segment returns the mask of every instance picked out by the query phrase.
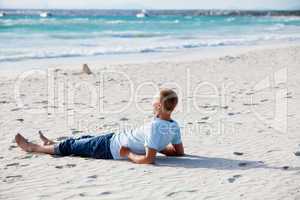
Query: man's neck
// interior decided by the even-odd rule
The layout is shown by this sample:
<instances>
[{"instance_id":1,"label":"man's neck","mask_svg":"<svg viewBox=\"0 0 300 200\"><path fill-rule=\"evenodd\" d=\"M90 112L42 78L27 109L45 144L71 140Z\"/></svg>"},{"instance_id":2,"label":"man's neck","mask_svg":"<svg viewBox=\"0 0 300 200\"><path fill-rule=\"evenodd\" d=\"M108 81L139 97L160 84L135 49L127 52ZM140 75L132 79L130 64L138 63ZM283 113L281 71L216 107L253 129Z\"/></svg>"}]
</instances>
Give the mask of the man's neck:
<instances>
[{"instance_id":1,"label":"man's neck","mask_svg":"<svg viewBox=\"0 0 300 200\"><path fill-rule=\"evenodd\" d=\"M162 113L157 116L157 117L163 120L167 120L167 121L171 120L171 114L167 113Z\"/></svg>"}]
</instances>

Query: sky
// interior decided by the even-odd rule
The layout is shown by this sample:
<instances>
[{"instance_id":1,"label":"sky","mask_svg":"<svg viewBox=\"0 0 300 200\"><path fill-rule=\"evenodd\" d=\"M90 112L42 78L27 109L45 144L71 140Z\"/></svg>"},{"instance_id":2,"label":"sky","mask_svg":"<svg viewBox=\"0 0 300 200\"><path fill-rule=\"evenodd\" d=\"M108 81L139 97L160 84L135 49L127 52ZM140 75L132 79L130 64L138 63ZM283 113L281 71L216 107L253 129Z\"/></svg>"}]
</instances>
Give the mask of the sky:
<instances>
[{"instance_id":1,"label":"sky","mask_svg":"<svg viewBox=\"0 0 300 200\"><path fill-rule=\"evenodd\" d=\"M253 9L265 9L288 10L300 10L300 0L0 0L0 8L24 8L47 9L53 9L57 8L64 9L130 9L188 9Z\"/></svg>"}]
</instances>

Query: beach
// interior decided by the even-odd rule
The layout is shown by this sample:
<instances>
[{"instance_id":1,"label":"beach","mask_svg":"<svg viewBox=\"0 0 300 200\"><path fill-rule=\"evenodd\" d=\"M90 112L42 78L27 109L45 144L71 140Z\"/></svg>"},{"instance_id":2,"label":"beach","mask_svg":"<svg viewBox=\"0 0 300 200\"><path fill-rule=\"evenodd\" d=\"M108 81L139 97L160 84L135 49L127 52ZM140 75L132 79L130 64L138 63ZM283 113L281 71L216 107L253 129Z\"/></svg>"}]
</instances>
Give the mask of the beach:
<instances>
[{"instance_id":1,"label":"beach","mask_svg":"<svg viewBox=\"0 0 300 200\"><path fill-rule=\"evenodd\" d=\"M300 72L300 45L275 45L264 48L252 47L247 50L226 51L219 55L204 57L194 52L193 59L175 56L140 62L105 62L95 59L91 62L86 58L71 62L51 60L40 65L28 63L35 69L23 68L18 62L14 63L18 70L7 68L0 73L0 125L1 129L0 144L0 199L167 199L278 199L300 199L300 157L294 153L300 150L299 124ZM21 133L31 141L39 142L38 132L41 131L50 138L59 141L67 137L75 137L86 134L99 134L107 132L119 132L126 128L132 128L140 126L153 118L151 106L152 100L158 89L164 87L171 88L178 92L179 104L173 118L179 122L186 155L182 157L166 157L160 154L153 165L139 165L126 161L102 160L74 157L57 157L46 155L25 153L17 147L14 139L15 133ZM85 62L93 74L82 73L82 67Z\"/></svg>"}]
</instances>

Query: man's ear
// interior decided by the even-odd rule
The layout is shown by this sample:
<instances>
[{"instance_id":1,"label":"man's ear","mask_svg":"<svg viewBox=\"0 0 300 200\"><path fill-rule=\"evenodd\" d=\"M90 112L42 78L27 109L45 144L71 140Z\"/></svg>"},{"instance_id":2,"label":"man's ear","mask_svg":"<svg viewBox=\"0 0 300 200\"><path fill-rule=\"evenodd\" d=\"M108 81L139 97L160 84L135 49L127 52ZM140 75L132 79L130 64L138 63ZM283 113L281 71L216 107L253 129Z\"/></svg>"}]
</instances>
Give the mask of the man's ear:
<instances>
[{"instance_id":1,"label":"man's ear","mask_svg":"<svg viewBox=\"0 0 300 200\"><path fill-rule=\"evenodd\" d=\"M162 111L162 104L160 103L159 102L158 107L159 111Z\"/></svg>"}]
</instances>

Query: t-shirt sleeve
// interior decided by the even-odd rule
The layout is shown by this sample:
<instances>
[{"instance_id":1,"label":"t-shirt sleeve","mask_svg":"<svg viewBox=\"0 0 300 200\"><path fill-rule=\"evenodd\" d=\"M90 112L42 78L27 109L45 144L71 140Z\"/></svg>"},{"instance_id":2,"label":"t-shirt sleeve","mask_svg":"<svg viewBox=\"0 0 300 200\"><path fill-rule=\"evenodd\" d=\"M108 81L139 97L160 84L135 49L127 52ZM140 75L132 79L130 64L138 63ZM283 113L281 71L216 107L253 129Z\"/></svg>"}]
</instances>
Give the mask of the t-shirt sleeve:
<instances>
[{"instance_id":1,"label":"t-shirt sleeve","mask_svg":"<svg viewBox=\"0 0 300 200\"><path fill-rule=\"evenodd\" d=\"M146 147L154 149L158 151L159 150L159 146L161 138L160 130L159 128L159 124L157 123L152 123L150 129L150 133L147 135L146 136L145 141L145 145Z\"/></svg>"},{"instance_id":2,"label":"t-shirt sleeve","mask_svg":"<svg viewBox=\"0 0 300 200\"><path fill-rule=\"evenodd\" d=\"M176 128L175 134L171 142L173 144L178 144L182 143L181 137L181 133L179 127L177 130Z\"/></svg>"}]
</instances>

